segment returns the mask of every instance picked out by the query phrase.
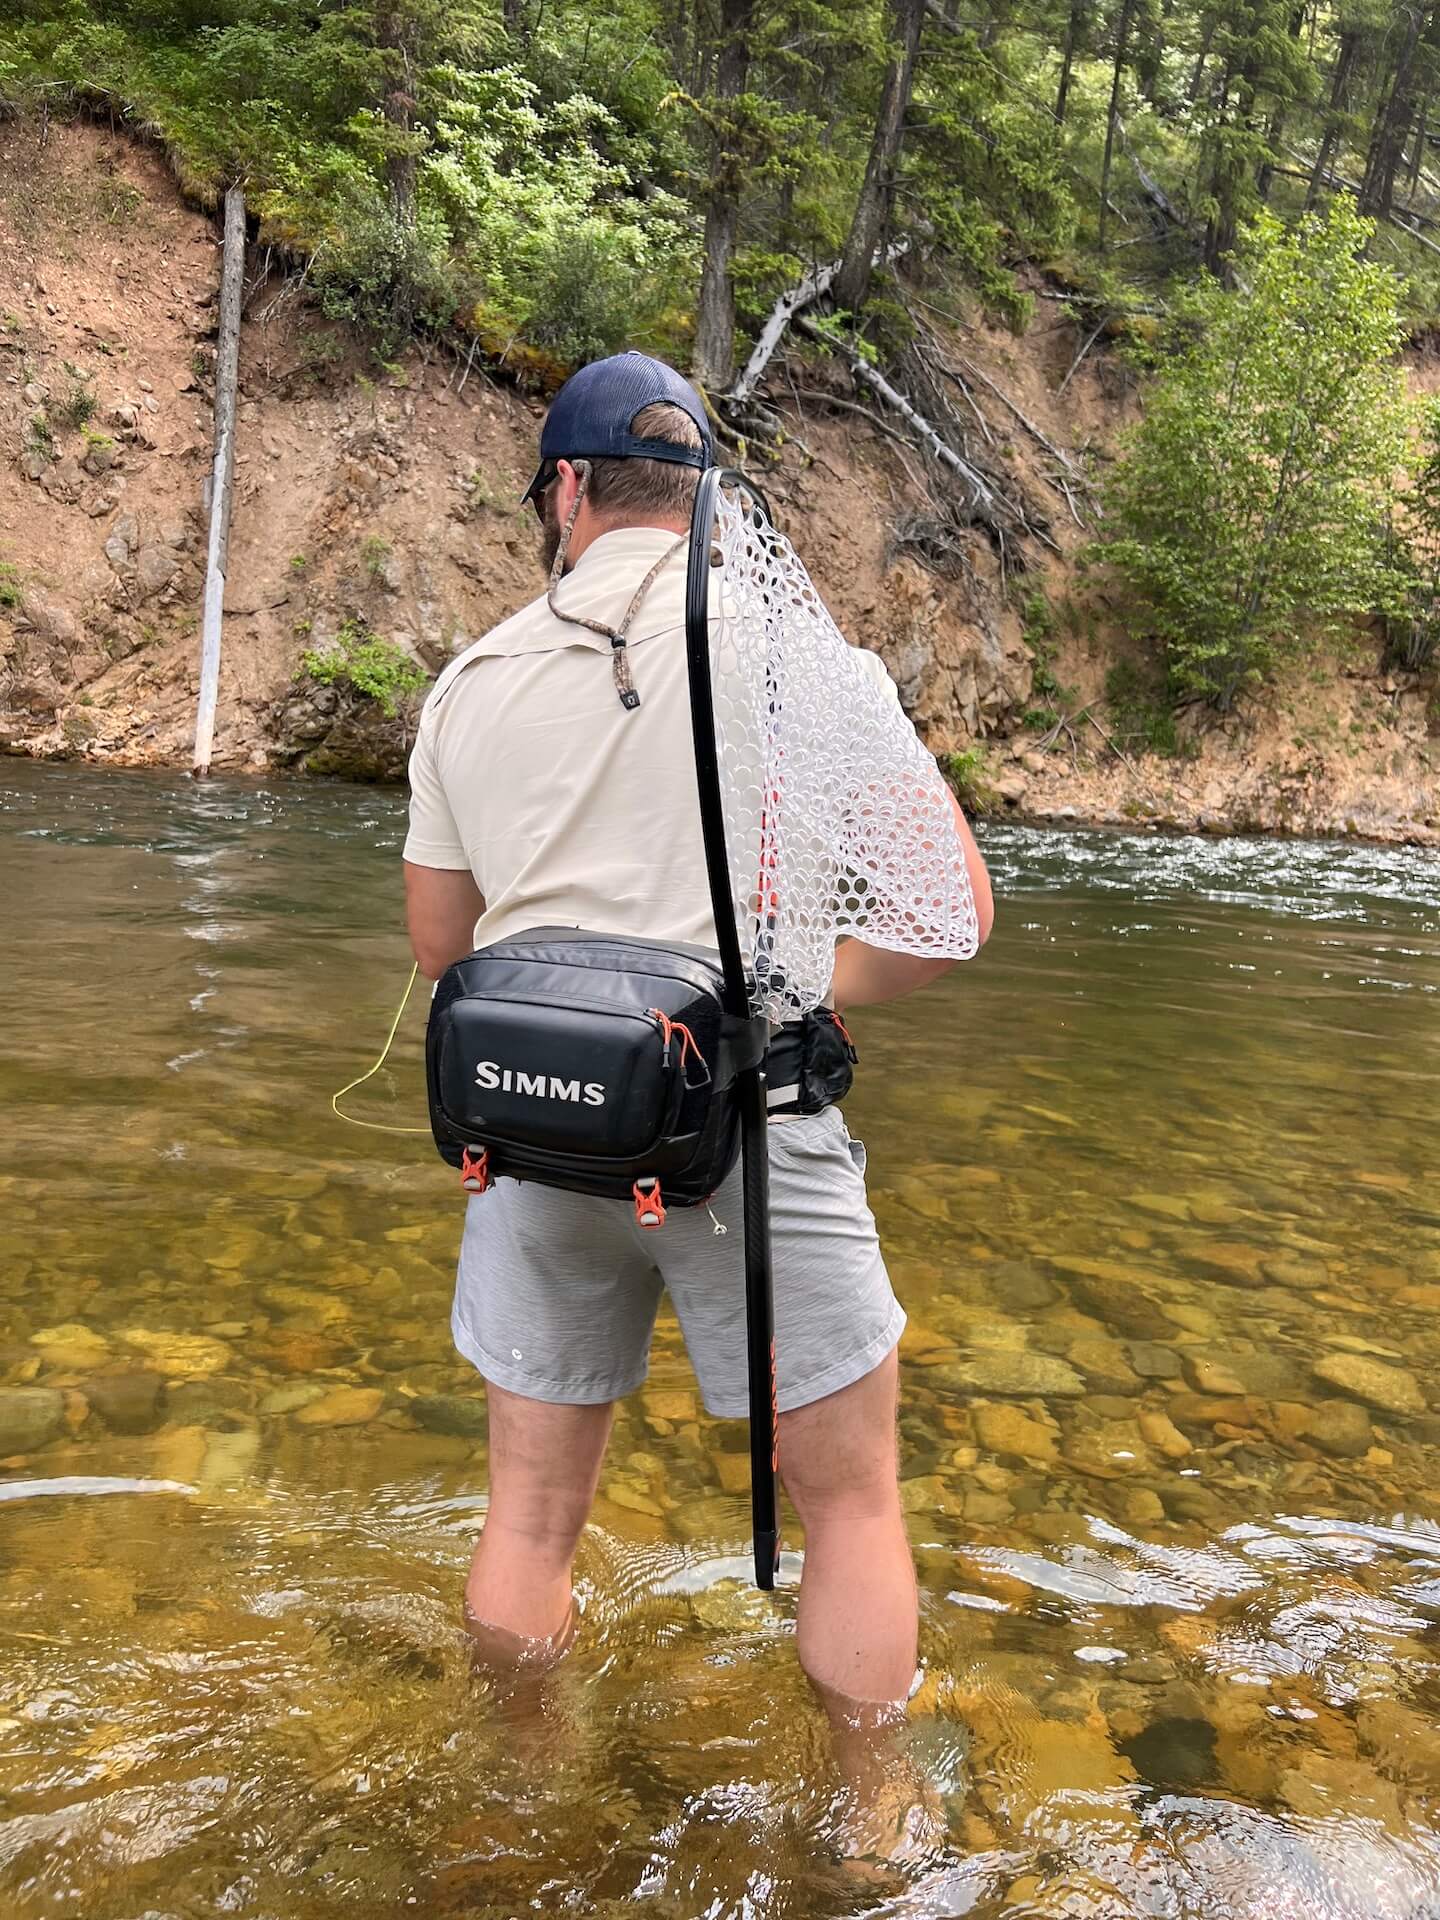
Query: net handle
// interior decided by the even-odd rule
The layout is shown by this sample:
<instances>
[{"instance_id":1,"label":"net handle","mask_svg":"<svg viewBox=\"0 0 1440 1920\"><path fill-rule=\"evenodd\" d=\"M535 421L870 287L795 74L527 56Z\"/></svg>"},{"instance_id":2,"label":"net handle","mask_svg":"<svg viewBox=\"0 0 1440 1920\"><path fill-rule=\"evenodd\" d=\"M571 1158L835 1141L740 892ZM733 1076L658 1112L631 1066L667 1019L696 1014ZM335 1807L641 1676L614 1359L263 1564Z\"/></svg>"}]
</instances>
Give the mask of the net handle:
<instances>
[{"instance_id":1,"label":"net handle","mask_svg":"<svg viewBox=\"0 0 1440 1920\"><path fill-rule=\"evenodd\" d=\"M768 1122L764 1065L743 1067L736 1079L742 1131L746 1313L753 1547L756 1586L773 1590L778 1559L778 1427L768 1175ZM728 483L744 491L770 519L764 496L735 470L712 467L701 474L689 534L685 619L687 667L702 838L728 1014L739 1022L752 1019L748 982L738 934L725 832L711 665L710 610L711 553L716 505L721 489Z\"/></svg>"}]
</instances>

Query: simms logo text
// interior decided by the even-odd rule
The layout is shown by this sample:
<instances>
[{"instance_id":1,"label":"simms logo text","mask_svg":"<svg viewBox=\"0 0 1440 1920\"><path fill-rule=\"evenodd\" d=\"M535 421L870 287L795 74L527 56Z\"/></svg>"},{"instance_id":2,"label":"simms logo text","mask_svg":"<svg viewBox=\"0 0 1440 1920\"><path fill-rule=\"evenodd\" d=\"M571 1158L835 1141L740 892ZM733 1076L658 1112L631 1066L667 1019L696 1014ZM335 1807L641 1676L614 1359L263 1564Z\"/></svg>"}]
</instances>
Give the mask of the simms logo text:
<instances>
[{"instance_id":1,"label":"simms logo text","mask_svg":"<svg viewBox=\"0 0 1440 1920\"><path fill-rule=\"evenodd\" d=\"M605 1089L602 1083L591 1082L582 1084L578 1080L528 1073L500 1067L497 1062L482 1060L476 1065L476 1083L482 1088L522 1094L542 1098L584 1103L594 1107L605 1103Z\"/></svg>"}]
</instances>

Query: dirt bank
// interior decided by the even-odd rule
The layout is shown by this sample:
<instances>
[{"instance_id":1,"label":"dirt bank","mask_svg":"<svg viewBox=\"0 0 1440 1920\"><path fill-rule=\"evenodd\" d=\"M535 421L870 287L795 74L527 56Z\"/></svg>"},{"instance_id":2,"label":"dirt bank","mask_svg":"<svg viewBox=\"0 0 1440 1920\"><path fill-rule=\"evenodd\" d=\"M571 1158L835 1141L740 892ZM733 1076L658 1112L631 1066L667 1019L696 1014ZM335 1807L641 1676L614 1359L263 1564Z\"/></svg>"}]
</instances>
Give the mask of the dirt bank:
<instances>
[{"instance_id":1,"label":"dirt bank","mask_svg":"<svg viewBox=\"0 0 1440 1920\"><path fill-rule=\"evenodd\" d=\"M1435 684L1384 674L1375 648L1320 663L1300 692L1265 698L1222 726L1191 727L1178 758L1142 752L1105 700L1107 676L1124 649L1093 597L1077 616L1072 564L1088 509L1032 428L1084 466L1134 410L1133 389L1113 358L1093 353L1056 400L1079 341L1063 306L1046 298L1023 341L976 323L962 334L986 457L1024 501L1038 532L1001 556L979 529L949 529L940 543L914 455L848 405L854 396L842 369L778 369L772 388L791 437L768 487L849 637L882 652L933 751L982 750L971 771L999 810L1041 819L1162 820L1192 828L1332 832L1440 842ZM159 156L92 126L0 127L0 745L14 752L139 764L188 762L196 687L218 250L212 218L183 203ZM247 286L237 469L216 765L255 772L279 766L391 778L402 770L408 719L304 674L301 658L346 634L382 636L430 670L538 589L535 529L513 503L530 465L542 400L440 355L380 367L260 256Z\"/></svg>"}]
</instances>

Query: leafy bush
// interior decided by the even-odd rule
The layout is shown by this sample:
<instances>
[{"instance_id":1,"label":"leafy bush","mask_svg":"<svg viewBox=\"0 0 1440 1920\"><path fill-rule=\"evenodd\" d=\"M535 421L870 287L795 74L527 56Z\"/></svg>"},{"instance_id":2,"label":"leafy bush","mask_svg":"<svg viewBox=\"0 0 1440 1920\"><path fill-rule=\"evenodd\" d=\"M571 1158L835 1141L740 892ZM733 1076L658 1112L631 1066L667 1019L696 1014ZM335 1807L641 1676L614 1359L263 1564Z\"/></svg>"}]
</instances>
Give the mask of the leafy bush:
<instances>
[{"instance_id":1,"label":"leafy bush","mask_svg":"<svg viewBox=\"0 0 1440 1920\"><path fill-rule=\"evenodd\" d=\"M1110 712L1117 744L1169 756L1180 751L1174 712L1163 677L1154 673L1146 674L1131 661L1122 659L1108 670L1105 682L1105 696Z\"/></svg>"},{"instance_id":2,"label":"leafy bush","mask_svg":"<svg viewBox=\"0 0 1440 1920\"><path fill-rule=\"evenodd\" d=\"M945 756L940 765L964 809L974 815L983 815L992 811L996 803L996 797L988 776L988 763L985 748L978 744Z\"/></svg>"},{"instance_id":3,"label":"leafy bush","mask_svg":"<svg viewBox=\"0 0 1440 1920\"><path fill-rule=\"evenodd\" d=\"M1396 279L1364 257L1373 226L1339 198L1324 218L1308 217L1290 232L1263 214L1241 250L1239 292L1205 280L1188 299L1184 317L1163 340L1145 414L1109 484L1109 561L1129 587L1179 693L1198 693L1224 709L1276 662L1299 651L1308 632L1378 603L1389 577L1380 534L1405 446L1406 407L1395 352L1400 340Z\"/></svg>"},{"instance_id":4,"label":"leafy bush","mask_svg":"<svg viewBox=\"0 0 1440 1920\"><path fill-rule=\"evenodd\" d=\"M1416 467L1392 514L1388 530L1393 577L1389 602L1382 607L1389 656L1398 666L1411 671L1425 670L1437 656L1437 643L1440 639L1440 400L1431 399L1423 405L1419 453Z\"/></svg>"},{"instance_id":5,"label":"leafy bush","mask_svg":"<svg viewBox=\"0 0 1440 1920\"><path fill-rule=\"evenodd\" d=\"M397 716L400 702L423 689L429 678L400 646L373 633L360 622L352 619L341 625L328 647L308 649L301 655L300 672L322 685L346 684L361 696L375 701L388 719Z\"/></svg>"}]
</instances>

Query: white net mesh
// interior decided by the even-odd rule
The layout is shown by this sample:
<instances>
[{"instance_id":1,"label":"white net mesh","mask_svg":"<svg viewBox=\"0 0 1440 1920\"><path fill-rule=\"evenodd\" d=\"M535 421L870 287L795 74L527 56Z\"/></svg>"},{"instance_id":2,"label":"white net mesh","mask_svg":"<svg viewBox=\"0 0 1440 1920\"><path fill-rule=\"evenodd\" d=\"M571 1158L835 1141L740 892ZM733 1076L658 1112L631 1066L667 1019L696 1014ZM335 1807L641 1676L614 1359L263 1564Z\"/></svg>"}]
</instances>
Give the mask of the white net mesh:
<instances>
[{"instance_id":1,"label":"white net mesh","mask_svg":"<svg viewBox=\"0 0 1440 1920\"><path fill-rule=\"evenodd\" d=\"M979 947L975 905L948 787L885 680L844 640L794 550L748 497L726 488L717 493L715 547L719 564L711 579L712 673L727 845L742 954L755 973L755 1009L779 1024L823 1002L830 987L837 937L850 934L871 946L932 958L968 959Z\"/></svg>"}]
</instances>

